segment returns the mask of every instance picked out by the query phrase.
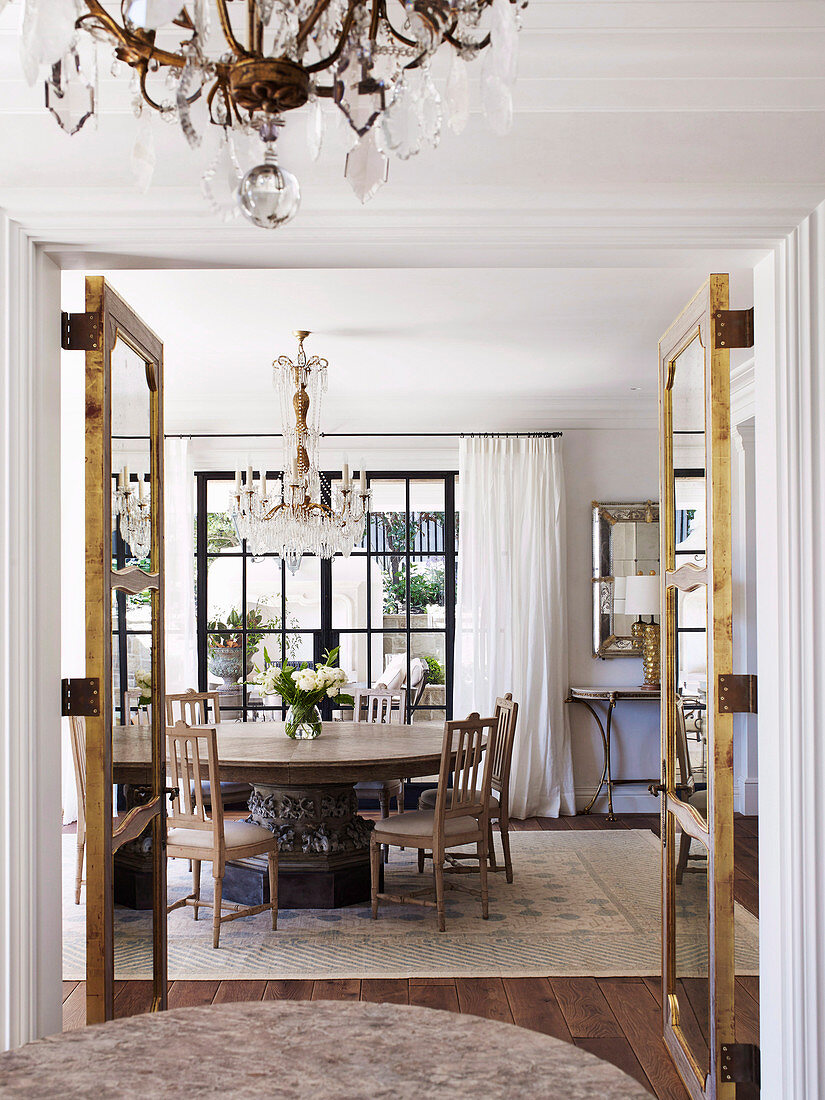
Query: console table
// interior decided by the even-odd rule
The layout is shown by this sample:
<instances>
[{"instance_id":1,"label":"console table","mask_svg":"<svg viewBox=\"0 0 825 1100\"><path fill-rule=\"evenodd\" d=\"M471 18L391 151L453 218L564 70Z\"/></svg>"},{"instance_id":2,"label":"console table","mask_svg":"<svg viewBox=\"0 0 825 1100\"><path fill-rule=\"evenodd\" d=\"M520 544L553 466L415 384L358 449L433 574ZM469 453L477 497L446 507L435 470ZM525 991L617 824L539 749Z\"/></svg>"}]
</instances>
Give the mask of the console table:
<instances>
[{"instance_id":1,"label":"console table","mask_svg":"<svg viewBox=\"0 0 825 1100\"><path fill-rule=\"evenodd\" d=\"M613 786L619 783L658 782L658 779L635 779L613 780L611 772L611 739L613 711L620 701L647 701L660 702L660 687L572 687L569 691L568 702L578 702L588 708L596 723L602 739L604 758L603 772L595 793L582 813L589 814L604 786L606 785L608 802L608 820L615 820L612 798ZM599 703L605 704L604 722L594 705Z\"/></svg>"}]
</instances>

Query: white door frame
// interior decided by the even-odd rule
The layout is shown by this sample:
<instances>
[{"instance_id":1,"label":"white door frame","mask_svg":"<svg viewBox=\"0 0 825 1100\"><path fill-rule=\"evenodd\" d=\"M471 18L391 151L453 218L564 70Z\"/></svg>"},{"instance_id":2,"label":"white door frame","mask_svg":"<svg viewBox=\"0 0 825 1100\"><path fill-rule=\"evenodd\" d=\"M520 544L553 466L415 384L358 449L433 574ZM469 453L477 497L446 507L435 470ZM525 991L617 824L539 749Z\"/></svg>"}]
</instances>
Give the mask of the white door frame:
<instances>
[{"instance_id":1,"label":"white door frame","mask_svg":"<svg viewBox=\"0 0 825 1100\"><path fill-rule=\"evenodd\" d=\"M825 1023L819 1014L825 999L825 913L820 902L825 893L825 816L820 810L825 781L825 570L817 555L825 544L825 461L819 439L825 439L825 333L825 209L823 205L755 268L757 470L760 837L760 911L763 1095L774 1100L797 1100L825 1089L825 1058L818 1045ZM3 325L0 347L3 459L0 474L0 944L0 1039L6 1048L61 1029L60 809L59 626L60 593L59 340L60 281L57 267L23 230L0 211L0 295Z\"/></svg>"},{"instance_id":2,"label":"white door frame","mask_svg":"<svg viewBox=\"0 0 825 1100\"><path fill-rule=\"evenodd\" d=\"M759 724L760 984L762 1066L762 1095L771 1100L799 1100L821 1096L825 1090L825 949L825 815L822 808L825 789L825 564L825 266L825 204L821 205L754 270L756 348L757 616Z\"/></svg>"}]
</instances>

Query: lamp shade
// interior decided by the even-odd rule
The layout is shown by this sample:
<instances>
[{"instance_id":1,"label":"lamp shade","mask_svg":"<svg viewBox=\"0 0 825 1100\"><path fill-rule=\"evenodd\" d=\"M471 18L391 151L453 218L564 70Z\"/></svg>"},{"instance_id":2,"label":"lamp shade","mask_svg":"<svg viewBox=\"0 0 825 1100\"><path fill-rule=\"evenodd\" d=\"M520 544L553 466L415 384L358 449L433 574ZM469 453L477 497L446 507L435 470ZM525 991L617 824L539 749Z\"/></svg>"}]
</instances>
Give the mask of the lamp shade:
<instances>
[{"instance_id":1,"label":"lamp shade","mask_svg":"<svg viewBox=\"0 0 825 1100\"><path fill-rule=\"evenodd\" d=\"M625 614L630 616L653 615L660 615L660 578L655 575L639 575L626 577Z\"/></svg>"}]
</instances>

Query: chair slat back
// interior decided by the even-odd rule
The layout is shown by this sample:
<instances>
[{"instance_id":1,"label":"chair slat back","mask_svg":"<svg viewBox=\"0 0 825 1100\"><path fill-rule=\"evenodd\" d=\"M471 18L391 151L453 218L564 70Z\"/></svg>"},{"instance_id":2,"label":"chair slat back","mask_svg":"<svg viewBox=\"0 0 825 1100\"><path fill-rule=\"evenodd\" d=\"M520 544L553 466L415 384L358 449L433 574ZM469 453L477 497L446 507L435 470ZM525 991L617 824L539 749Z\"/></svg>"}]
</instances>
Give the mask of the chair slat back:
<instances>
[{"instance_id":1,"label":"chair slat back","mask_svg":"<svg viewBox=\"0 0 825 1100\"><path fill-rule=\"evenodd\" d=\"M86 729L85 718L81 716L74 716L69 718L70 726L72 754L75 774L78 806L78 828L85 822L86 798Z\"/></svg>"},{"instance_id":2,"label":"chair slat back","mask_svg":"<svg viewBox=\"0 0 825 1100\"><path fill-rule=\"evenodd\" d=\"M503 697L497 698L495 714L496 724L496 735L491 767L491 787L499 792L508 790L513 749L518 712L518 704L512 700L512 693L508 693Z\"/></svg>"},{"instance_id":3,"label":"chair slat back","mask_svg":"<svg viewBox=\"0 0 825 1100\"><path fill-rule=\"evenodd\" d=\"M463 720L445 723L435 816L437 823L456 816L481 815L486 822L489 810L488 803L497 728L497 718L480 718L476 711ZM452 771L452 785L448 782ZM485 744L489 750L485 753Z\"/></svg>"},{"instance_id":4,"label":"chair slat back","mask_svg":"<svg viewBox=\"0 0 825 1100\"><path fill-rule=\"evenodd\" d=\"M211 819L207 814L203 786L204 780L208 780L212 791L218 790L220 781L218 768L217 733L215 729L193 729L181 720L167 730L168 762L172 786L178 788L167 821L169 826L213 832L216 845L223 832L223 806L220 798L215 799L211 807L212 814Z\"/></svg>"},{"instance_id":5,"label":"chair slat back","mask_svg":"<svg viewBox=\"0 0 825 1100\"><path fill-rule=\"evenodd\" d=\"M357 689L354 695L353 713L355 722L361 722L391 724L401 724L404 719L406 691L402 688L392 690L370 689Z\"/></svg>"},{"instance_id":6,"label":"chair slat back","mask_svg":"<svg viewBox=\"0 0 825 1100\"><path fill-rule=\"evenodd\" d=\"M166 695L166 721L168 726L172 726L181 720L190 726L206 725L210 722L219 723L221 719L220 714L219 692L198 692L194 689L190 689L184 693ZM211 717L209 712L211 706Z\"/></svg>"},{"instance_id":7,"label":"chair slat back","mask_svg":"<svg viewBox=\"0 0 825 1100\"><path fill-rule=\"evenodd\" d=\"M677 760L680 776L680 783L686 786L692 783L693 777L693 770L690 760L687 739L687 733L683 699L679 695L675 702L676 730L676 750Z\"/></svg>"},{"instance_id":8,"label":"chair slat back","mask_svg":"<svg viewBox=\"0 0 825 1100\"><path fill-rule=\"evenodd\" d=\"M151 725L151 704L141 707L140 700L142 693L138 690L126 690L125 695L124 704L125 708L124 725L132 724L144 726Z\"/></svg>"}]
</instances>

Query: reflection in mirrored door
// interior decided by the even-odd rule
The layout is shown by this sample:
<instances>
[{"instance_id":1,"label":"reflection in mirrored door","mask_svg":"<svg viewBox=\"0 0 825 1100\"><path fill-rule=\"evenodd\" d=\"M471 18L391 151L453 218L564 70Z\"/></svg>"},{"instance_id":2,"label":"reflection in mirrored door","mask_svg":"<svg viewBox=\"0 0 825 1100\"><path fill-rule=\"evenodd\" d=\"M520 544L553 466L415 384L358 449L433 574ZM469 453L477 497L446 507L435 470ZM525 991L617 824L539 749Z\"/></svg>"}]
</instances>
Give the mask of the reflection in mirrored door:
<instances>
[{"instance_id":1,"label":"reflection in mirrored door","mask_svg":"<svg viewBox=\"0 0 825 1100\"><path fill-rule=\"evenodd\" d=\"M662 639L663 869L663 1018L665 1041L691 1097L712 1100L733 1100L733 1086L721 1079L720 1046L733 1041L733 868L732 727L730 715L720 708L716 677L731 671L729 351L714 343L718 312L728 308L727 276L712 276L660 341L660 441L661 551L664 618Z\"/></svg>"},{"instance_id":2,"label":"reflection in mirrored door","mask_svg":"<svg viewBox=\"0 0 825 1100\"><path fill-rule=\"evenodd\" d=\"M163 713L162 464L162 345L101 277L86 279L86 309L98 318L99 338L86 353L86 612L87 674L104 685L101 713L87 718L86 758L88 854L86 904L87 946L87 1023L112 1018L115 975L123 978L153 972L153 1008L166 1007L164 808L165 756Z\"/></svg>"}]
</instances>

